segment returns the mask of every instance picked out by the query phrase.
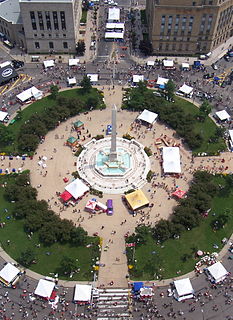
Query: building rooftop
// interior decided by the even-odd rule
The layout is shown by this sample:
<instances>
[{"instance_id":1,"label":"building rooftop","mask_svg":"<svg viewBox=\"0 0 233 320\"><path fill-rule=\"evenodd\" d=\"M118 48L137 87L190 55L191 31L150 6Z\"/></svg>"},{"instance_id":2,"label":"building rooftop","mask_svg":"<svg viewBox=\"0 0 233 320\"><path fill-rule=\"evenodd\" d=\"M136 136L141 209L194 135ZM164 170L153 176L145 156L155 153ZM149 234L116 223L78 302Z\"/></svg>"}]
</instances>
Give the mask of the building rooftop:
<instances>
[{"instance_id":1,"label":"building rooftop","mask_svg":"<svg viewBox=\"0 0 233 320\"><path fill-rule=\"evenodd\" d=\"M21 24L22 22L21 14L20 13L19 0L6 0L2 2L0 2L0 17L7 21L11 22L14 24Z\"/></svg>"}]
</instances>

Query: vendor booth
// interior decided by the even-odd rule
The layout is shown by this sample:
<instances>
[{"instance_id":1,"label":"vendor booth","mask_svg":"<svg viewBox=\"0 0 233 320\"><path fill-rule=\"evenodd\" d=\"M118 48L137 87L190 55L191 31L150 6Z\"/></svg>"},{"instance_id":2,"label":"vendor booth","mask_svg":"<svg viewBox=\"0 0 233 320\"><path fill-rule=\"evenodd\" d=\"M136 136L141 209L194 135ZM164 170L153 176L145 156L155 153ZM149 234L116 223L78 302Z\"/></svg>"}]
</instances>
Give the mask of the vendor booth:
<instances>
[{"instance_id":1,"label":"vendor booth","mask_svg":"<svg viewBox=\"0 0 233 320\"><path fill-rule=\"evenodd\" d=\"M67 201L71 200L72 196L68 191L64 191L61 195L60 193L60 197L63 202L69 202Z\"/></svg>"},{"instance_id":2,"label":"vendor booth","mask_svg":"<svg viewBox=\"0 0 233 320\"><path fill-rule=\"evenodd\" d=\"M190 66L189 63L182 63L181 65L181 69L184 71L186 71L190 70Z\"/></svg>"},{"instance_id":3,"label":"vendor booth","mask_svg":"<svg viewBox=\"0 0 233 320\"><path fill-rule=\"evenodd\" d=\"M220 122L229 121L231 117L230 116L227 112L226 110L222 110L215 113L215 114L218 120L222 121Z\"/></svg>"},{"instance_id":4,"label":"vendor booth","mask_svg":"<svg viewBox=\"0 0 233 320\"><path fill-rule=\"evenodd\" d=\"M34 99L37 100L41 99L43 96L43 92L39 90L34 86L22 92L15 97L22 103L25 103L29 101L29 102Z\"/></svg>"},{"instance_id":5,"label":"vendor booth","mask_svg":"<svg viewBox=\"0 0 233 320\"><path fill-rule=\"evenodd\" d=\"M134 211L140 209L149 205L149 202L142 190L139 189L125 195L125 200L126 198L127 203L132 210Z\"/></svg>"},{"instance_id":6,"label":"vendor booth","mask_svg":"<svg viewBox=\"0 0 233 320\"><path fill-rule=\"evenodd\" d=\"M155 61L147 61L147 66L154 66L155 65Z\"/></svg>"},{"instance_id":7,"label":"vendor booth","mask_svg":"<svg viewBox=\"0 0 233 320\"><path fill-rule=\"evenodd\" d=\"M173 70L175 69L175 68L173 60L163 60L163 69L165 69L170 70L168 69Z\"/></svg>"},{"instance_id":8,"label":"vendor booth","mask_svg":"<svg viewBox=\"0 0 233 320\"><path fill-rule=\"evenodd\" d=\"M108 11L108 22L119 22L120 20L120 9L115 7L111 8L109 8Z\"/></svg>"},{"instance_id":9,"label":"vendor booth","mask_svg":"<svg viewBox=\"0 0 233 320\"><path fill-rule=\"evenodd\" d=\"M75 147L78 143L78 139L74 137L69 137L66 142L66 146L67 145L71 147Z\"/></svg>"},{"instance_id":10,"label":"vendor booth","mask_svg":"<svg viewBox=\"0 0 233 320\"><path fill-rule=\"evenodd\" d=\"M77 82L75 77L71 77L73 78L67 78L67 82L68 86L73 87L71 86L75 86Z\"/></svg>"},{"instance_id":11,"label":"vendor booth","mask_svg":"<svg viewBox=\"0 0 233 320\"><path fill-rule=\"evenodd\" d=\"M158 114L157 114L146 109L144 109L142 113L137 117L137 120L139 120L144 123L151 125L153 125L156 121L158 117Z\"/></svg>"},{"instance_id":12,"label":"vendor booth","mask_svg":"<svg viewBox=\"0 0 233 320\"><path fill-rule=\"evenodd\" d=\"M180 94L191 97L193 94L193 88L185 84L183 84L178 90L178 94Z\"/></svg>"},{"instance_id":13,"label":"vendor booth","mask_svg":"<svg viewBox=\"0 0 233 320\"><path fill-rule=\"evenodd\" d=\"M35 290L34 294L47 300L50 300L53 295L53 291L55 286L55 284L54 282L43 279L40 279Z\"/></svg>"},{"instance_id":14,"label":"vendor booth","mask_svg":"<svg viewBox=\"0 0 233 320\"><path fill-rule=\"evenodd\" d=\"M153 297L154 293L152 288L150 287L142 287L140 290L140 300L151 299Z\"/></svg>"},{"instance_id":15,"label":"vendor booth","mask_svg":"<svg viewBox=\"0 0 233 320\"><path fill-rule=\"evenodd\" d=\"M75 200L76 200L83 197L89 190L89 187L79 179L75 179L75 180L65 187L65 190L69 192Z\"/></svg>"},{"instance_id":16,"label":"vendor booth","mask_svg":"<svg viewBox=\"0 0 233 320\"><path fill-rule=\"evenodd\" d=\"M13 67L11 63L9 65L9 61L6 62L1 64L0 69L0 86L5 84L13 80L13 81L17 79L19 77L18 74Z\"/></svg>"},{"instance_id":17,"label":"vendor booth","mask_svg":"<svg viewBox=\"0 0 233 320\"><path fill-rule=\"evenodd\" d=\"M8 118L8 112L0 111L0 122L3 122L7 120Z\"/></svg>"},{"instance_id":18,"label":"vendor booth","mask_svg":"<svg viewBox=\"0 0 233 320\"><path fill-rule=\"evenodd\" d=\"M216 284L222 281L226 278L229 273L228 272L222 264L221 262L217 262L212 265L204 269L209 278L211 282L216 283Z\"/></svg>"},{"instance_id":19,"label":"vendor booth","mask_svg":"<svg viewBox=\"0 0 233 320\"><path fill-rule=\"evenodd\" d=\"M79 131L84 129L84 123L82 121L78 120L75 122L74 123L74 127L76 131Z\"/></svg>"},{"instance_id":20,"label":"vendor booth","mask_svg":"<svg viewBox=\"0 0 233 320\"><path fill-rule=\"evenodd\" d=\"M89 77L91 82L93 83L94 82L98 82L98 74L87 74L87 77Z\"/></svg>"},{"instance_id":21,"label":"vendor booth","mask_svg":"<svg viewBox=\"0 0 233 320\"><path fill-rule=\"evenodd\" d=\"M124 30L124 23L118 22L114 23L106 23L106 32L123 32Z\"/></svg>"},{"instance_id":22,"label":"vendor booth","mask_svg":"<svg viewBox=\"0 0 233 320\"><path fill-rule=\"evenodd\" d=\"M7 263L0 272L0 280L4 285L8 287L13 286L14 286L19 279L22 273L21 270L16 267L11 263Z\"/></svg>"},{"instance_id":23,"label":"vendor booth","mask_svg":"<svg viewBox=\"0 0 233 320\"><path fill-rule=\"evenodd\" d=\"M119 40L123 41L124 37L124 33L123 31L121 32L105 32L105 40L116 41L114 40Z\"/></svg>"},{"instance_id":24,"label":"vendor booth","mask_svg":"<svg viewBox=\"0 0 233 320\"><path fill-rule=\"evenodd\" d=\"M96 209L97 202L93 200L88 200L85 206L85 210L89 212L94 213L95 211L95 207Z\"/></svg>"},{"instance_id":25,"label":"vendor booth","mask_svg":"<svg viewBox=\"0 0 233 320\"><path fill-rule=\"evenodd\" d=\"M89 304L91 302L92 290L92 285L86 285L76 284L75 286L74 295L74 299L73 299L75 303L78 303L83 304L81 303L87 304L85 303Z\"/></svg>"},{"instance_id":26,"label":"vendor booth","mask_svg":"<svg viewBox=\"0 0 233 320\"><path fill-rule=\"evenodd\" d=\"M176 300L180 301L193 298L194 296L194 290L191 283L189 278L184 278L186 279L182 279L174 281L174 296Z\"/></svg>"},{"instance_id":27,"label":"vendor booth","mask_svg":"<svg viewBox=\"0 0 233 320\"><path fill-rule=\"evenodd\" d=\"M169 79L168 79L158 76L156 83L156 87L160 88L161 89L165 89L165 85L168 83Z\"/></svg>"},{"instance_id":28,"label":"vendor booth","mask_svg":"<svg viewBox=\"0 0 233 320\"><path fill-rule=\"evenodd\" d=\"M179 199L183 199L185 197L186 193L186 192L178 188L177 188L175 192L172 193L172 197L173 196Z\"/></svg>"},{"instance_id":29,"label":"vendor booth","mask_svg":"<svg viewBox=\"0 0 233 320\"><path fill-rule=\"evenodd\" d=\"M177 147L163 147L162 151L163 163L163 169L164 173L181 173L180 155L179 148Z\"/></svg>"},{"instance_id":30,"label":"vendor booth","mask_svg":"<svg viewBox=\"0 0 233 320\"><path fill-rule=\"evenodd\" d=\"M144 79L144 75L133 75L133 76L132 80L133 86L136 86L141 80L143 83Z\"/></svg>"},{"instance_id":31,"label":"vendor booth","mask_svg":"<svg viewBox=\"0 0 233 320\"><path fill-rule=\"evenodd\" d=\"M81 60L75 58L73 59L69 59L68 65L71 67L72 66L78 66L79 65L79 61Z\"/></svg>"},{"instance_id":32,"label":"vendor booth","mask_svg":"<svg viewBox=\"0 0 233 320\"><path fill-rule=\"evenodd\" d=\"M45 69L54 67L55 65L55 64L54 60L47 60L43 62L44 66Z\"/></svg>"}]
</instances>

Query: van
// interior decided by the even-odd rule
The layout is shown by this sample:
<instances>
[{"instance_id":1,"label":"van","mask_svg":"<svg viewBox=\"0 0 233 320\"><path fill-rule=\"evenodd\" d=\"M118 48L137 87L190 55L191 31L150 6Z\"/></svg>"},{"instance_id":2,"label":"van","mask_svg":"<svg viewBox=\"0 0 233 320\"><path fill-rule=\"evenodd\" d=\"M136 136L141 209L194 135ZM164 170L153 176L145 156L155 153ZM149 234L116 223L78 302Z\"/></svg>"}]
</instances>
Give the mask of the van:
<instances>
[{"instance_id":1,"label":"van","mask_svg":"<svg viewBox=\"0 0 233 320\"><path fill-rule=\"evenodd\" d=\"M113 203L112 199L108 199L107 202L107 214L109 215L113 215Z\"/></svg>"}]
</instances>

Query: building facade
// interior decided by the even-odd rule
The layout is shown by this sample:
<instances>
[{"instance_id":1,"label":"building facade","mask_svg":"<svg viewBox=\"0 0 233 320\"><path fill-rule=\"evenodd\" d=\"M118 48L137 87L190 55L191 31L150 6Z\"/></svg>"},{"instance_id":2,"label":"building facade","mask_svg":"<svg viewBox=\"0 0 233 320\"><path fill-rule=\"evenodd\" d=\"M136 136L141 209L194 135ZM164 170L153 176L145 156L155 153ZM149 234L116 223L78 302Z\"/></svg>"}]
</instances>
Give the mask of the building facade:
<instances>
[{"instance_id":1,"label":"building facade","mask_svg":"<svg viewBox=\"0 0 233 320\"><path fill-rule=\"evenodd\" d=\"M154 54L159 55L182 55L205 54L212 51L233 36L233 0L147 0L146 9L149 33L149 38L152 43Z\"/></svg>"},{"instance_id":2,"label":"building facade","mask_svg":"<svg viewBox=\"0 0 233 320\"><path fill-rule=\"evenodd\" d=\"M81 12L82 0L19 0L20 10L21 15L24 28L25 40L28 54L47 53L75 53L76 45L78 39L80 18L81 18Z\"/></svg>"}]
</instances>

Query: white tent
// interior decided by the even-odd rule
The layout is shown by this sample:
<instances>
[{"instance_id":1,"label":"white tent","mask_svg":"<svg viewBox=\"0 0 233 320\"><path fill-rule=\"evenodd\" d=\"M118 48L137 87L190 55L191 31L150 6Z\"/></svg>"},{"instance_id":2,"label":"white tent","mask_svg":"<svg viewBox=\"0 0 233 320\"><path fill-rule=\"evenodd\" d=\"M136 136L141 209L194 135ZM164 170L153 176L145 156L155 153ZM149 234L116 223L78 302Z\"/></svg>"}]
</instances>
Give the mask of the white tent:
<instances>
[{"instance_id":1,"label":"white tent","mask_svg":"<svg viewBox=\"0 0 233 320\"><path fill-rule=\"evenodd\" d=\"M156 82L157 85L164 85L170 80L159 76L158 77L158 78Z\"/></svg>"},{"instance_id":2,"label":"white tent","mask_svg":"<svg viewBox=\"0 0 233 320\"><path fill-rule=\"evenodd\" d=\"M87 77L89 77L91 82L97 82L98 80L98 74L87 74Z\"/></svg>"},{"instance_id":3,"label":"white tent","mask_svg":"<svg viewBox=\"0 0 233 320\"><path fill-rule=\"evenodd\" d=\"M114 22L116 23L106 23L106 29L120 29L124 30L124 23L118 22Z\"/></svg>"},{"instance_id":4,"label":"white tent","mask_svg":"<svg viewBox=\"0 0 233 320\"><path fill-rule=\"evenodd\" d=\"M35 98L37 100L42 98L43 94L43 92L39 90L35 87L34 86L22 92L16 96L21 102L24 102L32 98Z\"/></svg>"},{"instance_id":5,"label":"white tent","mask_svg":"<svg viewBox=\"0 0 233 320\"><path fill-rule=\"evenodd\" d=\"M75 58L76 59L69 59L69 63L68 61L69 66L77 66L78 65L80 60Z\"/></svg>"},{"instance_id":6,"label":"white tent","mask_svg":"<svg viewBox=\"0 0 233 320\"><path fill-rule=\"evenodd\" d=\"M75 200L81 197L88 191L89 191L89 187L85 184L79 179L77 179L75 180L65 187L65 190L69 192Z\"/></svg>"},{"instance_id":7,"label":"white tent","mask_svg":"<svg viewBox=\"0 0 233 320\"><path fill-rule=\"evenodd\" d=\"M189 69L190 67L188 63L182 63L181 66L182 69Z\"/></svg>"},{"instance_id":8,"label":"white tent","mask_svg":"<svg viewBox=\"0 0 233 320\"><path fill-rule=\"evenodd\" d=\"M98 201L97 200L96 205L97 207L104 211L107 211L107 206L104 204Z\"/></svg>"},{"instance_id":9,"label":"white tent","mask_svg":"<svg viewBox=\"0 0 233 320\"><path fill-rule=\"evenodd\" d=\"M210 275L212 281L216 283L217 283L224 280L228 274L228 272L222 264L221 262L216 262L216 263L210 266L205 269L206 270L208 275Z\"/></svg>"},{"instance_id":10,"label":"white tent","mask_svg":"<svg viewBox=\"0 0 233 320\"><path fill-rule=\"evenodd\" d=\"M88 200L85 206L85 209L89 211L94 211L96 207L97 203L97 201L92 200Z\"/></svg>"},{"instance_id":11,"label":"white tent","mask_svg":"<svg viewBox=\"0 0 233 320\"><path fill-rule=\"evenodd\" d=\"M226 110L223 110L216 112L216 115L221 121L230 120L230 116L227 112Z\"/></svg>"},{"instance_id":12,"label":"white tent","mask_svg":"<svg viewBox=\"0 0 233 320\"><path fill-rule=\"evenodd\" d=\"M158 116L159 115L146 109L144 109L144 111L136 118L139 120L146 122L150 124L153 124L156 120Z\"/></svg>"},{"instance_id":13,"label":"white tent","mask_svg":"<svg viewBox=\"0 0 233 320\"><path fill-rule=\"evenodd\" d=\"M108 13L108 20L109 22L114 21L119 21L120 19L120 9L118 8L109 8Z\"/></svg>"},{"instance_id":14,"label":"white tent","mask_svg":"<svg viewBox=\"0 0 233 320\"><path fill-rule=\"evenodd\" d=\"M141 81L144 81L144 75L133 75L133 83L137 83Z\"/></svg>"},{"instance_id":15,"label":"white tent","mask_svg":"<svg viewBox=\"0 0 233 320\"><path fill-rule=\"evenodd\" d=\"M147 61L147 66L154 66L155 65L155 61Z\"/></svg>"},{"instance_id":16,"label":"white tent","mask_svg":"<svg viewBox=\"0 0 233 320\"><path fill-rule=\"evenodd\" d=\"M193 88L185 84L184 84L177 90L187 95L189 95L193 92Z\"/></svg>"},{"instance_id":17,"label":"white tent","mask_svg":"<svg viewBox=\"0 0 233 320\"><path fill-rule=\"evenodd\" d=\"M76 83L76 78L74 77L72 78L67 78L67 81L69 85L75 85Z\"/></svg>"},{"instance_id":18,"label":"white tent","mask_svg":"<svg viewBox=\"0 0 233 320\"><path fill-rule=\"evenodd\" d=\"M194 291L191 283L189 278L184 278L186 279L182 279L174 281L175 290L174 291L174 297L179 301L186 300L184 299L189 299L194 297Z\"/></svg>"},{"instance_id":19,"label":"white tent","mask_svg":"<svg viewBox=\"0 0 233 320\"><path fill-rule=\"evenodd\" d=\"M4 121L4 120L8 115L8 113L3 111L0 111L0 122Z\"/></svg>"},{"instance_id":20,"label":"white tent","mask_svg":"<svg viewBox=\"0 0 233 320\"><path fill-rule=\"evenodd\" d=\"M164 173L181 173L180 156L179 148L177 147L163 147L163 152L162 150L163 156L163 167Z\"/></svg>"},{"instance_id":21,"label":"white tent","mask_svg":"<svg viewBox=\"0 0 233 320\"><path fill-rule=\"evenodd\" d=\"M54 60L47 60L43 62L45 68L54 67L55 65L55 64Z\"/></svg>"},{"instance_id":22,"label":"white tent","mask_svg":"<svg viewBox=\"0 0 233 320\"><path fill-rule=\"evenodd\" d=\"M173 60L163 60L163 66L166 68L170 68L174 67L174 63Z\"/></svg>"},{"instance_id":23,"label":"white tent","mask_svg":"<svg viewBox=\"0 0 233 320\"><path fill-rule=\"evenodd\" d=\"M11 263L7 263L0 272L0 279L2 282L8 286L12 283L13 283L16 278L18 277L21 272L19 269L12 264Z\"/></svg>"},{"instance_id":24,"label":"white tent","mask_svg":"<svg viewBox=\"0 0 233 320\"><path fill-rule=\"evenodd\" d=\"M75 287L74 297L74 301L86 302L90 302L91 298L92 289L92 285L84 285L76 284Z\"/></svg>"},{"instance_id":25,"label":"white tent","mask_svg":"<svg viewBox=\"0 0 233 320\"><path fill-rule=\"evenodd\" d=\"M124 32L106 32L105 35L105 39L123 39L124 37Z\"/></svg>"},{"instance_id":26,"label":"white tent","mask_svg":"<svg viewBox=\"0 0 233 320\"><path fill-rule=\"evenodd\" d=\"M51 297L53 290L55 286L55 284L54 282L43 279L40 279L38 283L34 293L39 296L44 298L49 299Z\"/></svg>"}]
</instances>

